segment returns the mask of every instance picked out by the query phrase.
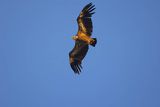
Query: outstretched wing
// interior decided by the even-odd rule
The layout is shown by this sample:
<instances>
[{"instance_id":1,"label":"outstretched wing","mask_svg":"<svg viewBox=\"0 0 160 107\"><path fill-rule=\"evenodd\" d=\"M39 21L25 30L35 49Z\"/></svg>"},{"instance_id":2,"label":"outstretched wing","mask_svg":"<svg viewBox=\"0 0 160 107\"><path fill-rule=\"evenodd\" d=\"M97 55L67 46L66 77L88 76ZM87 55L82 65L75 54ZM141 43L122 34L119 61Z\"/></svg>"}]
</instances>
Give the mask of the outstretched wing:
<instances>
[{"instance_id":1,"label":"outstretched wing","mask_svg":"<svg viewBox=\"0 0 160 107\"><path fill-rule=\"evenodd\" d=\"M75 45L73 49L72 48L72 52L71 50L69 54L70 65L72 69L74 72L79 74L80 73L82 68L81 63L84 58L86 55L88 51L89 46L88 45L88 44L83 41L77 40L75 43Z\"/></svg>"},{"instance_id":2,"label":"outstretched wing","mask_svg":"<svg viewBox=\"0 0 160 107\"><path fill-rule=\"evenodd\" d=\"M91 18L92 14L96 13L92 11L96 9L95 8L94 6L96 6L91 4L93 3L90 3L84 7L77 19L78 27L78 32L82 32L89 36L91 36L93 28L92 23L92 22Z\"/></svg>"}]
</instances>

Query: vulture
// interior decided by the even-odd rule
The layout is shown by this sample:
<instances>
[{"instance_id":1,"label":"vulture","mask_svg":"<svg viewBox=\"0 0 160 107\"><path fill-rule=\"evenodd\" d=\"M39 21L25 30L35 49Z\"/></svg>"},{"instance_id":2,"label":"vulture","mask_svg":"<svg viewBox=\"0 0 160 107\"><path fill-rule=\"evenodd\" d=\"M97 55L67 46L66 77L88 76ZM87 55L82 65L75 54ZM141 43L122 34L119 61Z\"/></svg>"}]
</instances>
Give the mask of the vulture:
<instances>
[{"instance_id":1,"label":"vulture","mask_svg":"<svg viewBox=\"0 0 160 107\"><path fill-rule=\"evenodd\" d=\"M78 27L78 31L76 35L71 37L75 41L75 45L73 49L69 52L69 57L70 65L75 74L80 74L82 67L82 61L86 55L88 51L89 47L90 44L91 46L95 47L96 43L97 43L97 39L95 38L91 38L92 32L93 31L93 27L91 18L94 13L95 7L96 6L91 3L90 3L86 5L82 10L79 15L77 19Z\"/></svg>"}]
</instances>

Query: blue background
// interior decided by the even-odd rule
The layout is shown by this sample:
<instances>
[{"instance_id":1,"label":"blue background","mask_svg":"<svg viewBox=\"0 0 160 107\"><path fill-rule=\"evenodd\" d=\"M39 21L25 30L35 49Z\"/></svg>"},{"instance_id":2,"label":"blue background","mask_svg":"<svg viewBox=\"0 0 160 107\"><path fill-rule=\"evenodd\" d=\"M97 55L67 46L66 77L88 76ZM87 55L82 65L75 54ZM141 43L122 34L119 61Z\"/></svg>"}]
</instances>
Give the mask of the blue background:
<instances>
[{"instance_id":1,"label":"blue background","mask_svg":"<svg viewBox=\"0 0 160 107\"><path fill-rule=\"evenodd\" d=\"M91 0L96 6L96 14L93 15L93 22L94 28L93 37L97 37L98 43L95 48L90 47L90 49L86 57L83 62L83 72L79 75L75 75L71 69L69 64L68 55L69 51L74 47L74 41L70 38L77 33L77 24L76 19L83 7L91 1L89 0L12 0L1 0L0 3L0 107L160 107L160 0Z\"/></svg>"}]
</instances>

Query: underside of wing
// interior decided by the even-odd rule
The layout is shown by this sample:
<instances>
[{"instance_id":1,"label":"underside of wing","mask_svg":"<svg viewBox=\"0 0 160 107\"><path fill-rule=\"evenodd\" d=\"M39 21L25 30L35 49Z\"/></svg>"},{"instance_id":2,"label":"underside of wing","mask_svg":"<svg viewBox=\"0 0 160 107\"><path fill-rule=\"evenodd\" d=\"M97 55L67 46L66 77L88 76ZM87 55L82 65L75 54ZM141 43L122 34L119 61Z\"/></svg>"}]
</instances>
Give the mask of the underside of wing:
<instances>
[{"instance_id":1,"label":"underside of wing","mask_svg":"<svg viewBox=\"0 0 160 107\"><path fill-rule=\"evenodd\" d=\"M84 7L77 19L78 27L78 32L82 32L88 35L89 36L91 36L93 28L91 17L95 12L92 12L96 9L95 8L94 6L96 6L91 4L93 3L90 3Z\"/></svg>"},{"instance_id":2,"label":"underside of wing","mask_svg":"<svg viewBox=\"0 0 160 107\"><path fill-rule=\"evenodd\" d=\"M74 72L79 74L80 73L82 68L81 63L84 58L86 55L88 51L89 46L87 46L89 45L84 42L79 40L78 39L75 43L75 45L71 52L69 54L69 58L71 67Z\"/></svg>"}]
</instances>

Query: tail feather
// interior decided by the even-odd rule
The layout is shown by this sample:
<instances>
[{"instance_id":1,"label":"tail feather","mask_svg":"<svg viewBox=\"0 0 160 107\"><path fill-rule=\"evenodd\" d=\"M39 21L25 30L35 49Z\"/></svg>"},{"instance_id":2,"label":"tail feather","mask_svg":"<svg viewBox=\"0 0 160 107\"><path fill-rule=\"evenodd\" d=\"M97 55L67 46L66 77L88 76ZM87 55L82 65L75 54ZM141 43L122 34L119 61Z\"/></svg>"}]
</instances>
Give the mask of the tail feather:
<instances>
[{"instance_id":1,"label":"tail feather","mask_svg":"<svg viewBox=\"0 0 160 107\"><path fill-rule=\"evenodd\" d=\"M96 38L92 38L93 40L90 45L94 47L95 47L95 46L97 43L97 39Z\"/></svg>"}]
</instances>

